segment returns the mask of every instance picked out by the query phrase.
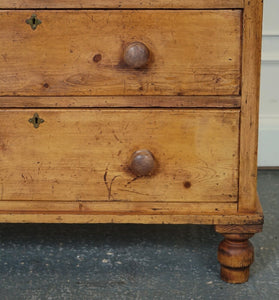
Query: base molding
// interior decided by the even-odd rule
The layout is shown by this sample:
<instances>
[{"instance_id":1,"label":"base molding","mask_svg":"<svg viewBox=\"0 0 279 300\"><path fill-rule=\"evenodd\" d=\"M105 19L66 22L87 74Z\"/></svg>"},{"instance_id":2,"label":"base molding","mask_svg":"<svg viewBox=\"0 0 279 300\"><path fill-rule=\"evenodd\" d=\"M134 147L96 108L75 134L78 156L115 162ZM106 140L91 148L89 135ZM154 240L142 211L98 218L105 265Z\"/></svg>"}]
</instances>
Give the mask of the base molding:
<instances>
[{"instance_id":1,"label":"base molding","mask_svg":"<svg viewBox=\"0 0 279 300\"><path fill-rule=\"evenodd\" d=\"M59 213L55 214L43 213L0 213L0 223L68 223L72 224L93 223L120 223L143 224L189 224L212 225L225 225L223 224L231 225L235 224L242 225L259 225L263 224L263 216L259 214L249 214L227 215L130 215L119 215L115 214L111 215L77 214L63 214Z\"/></svg>"},{"instance_id":2,"label":"base molding","mask_svg":"<svg viewBox=\"0 0 279 300\"><path fill-rule=\"evenodd\" d=\"M260 232L262 232L263 226L263 224L254 224L252 225L215 225L215 231L221 234L254 234Z\"/></svg>"}]
</instances>

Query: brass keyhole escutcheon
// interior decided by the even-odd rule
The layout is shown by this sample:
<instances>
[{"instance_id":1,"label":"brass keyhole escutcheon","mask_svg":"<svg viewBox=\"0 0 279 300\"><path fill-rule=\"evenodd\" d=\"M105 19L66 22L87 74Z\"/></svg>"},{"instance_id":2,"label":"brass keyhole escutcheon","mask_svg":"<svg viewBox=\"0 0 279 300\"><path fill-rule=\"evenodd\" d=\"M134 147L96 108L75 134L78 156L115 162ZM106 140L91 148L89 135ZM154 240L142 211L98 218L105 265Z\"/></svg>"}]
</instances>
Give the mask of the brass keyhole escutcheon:
<instances>
[{"instance_id":1,"label":"brass keyhole escutcheon","mask_svg":"<svg viewBox=\"0 0 279 300\"><path fill-rule=\"evenodd\" d=\"M34 31L37 27L37 26L41 24L42 22L38 19L36 14L33 14L30 18L26 20L26 24L29 24Z\"/></svg>"},{"instance_id":2,"label":"brass keyhole escutcheon","mask_svg":"<svg viewBox=\"0 0 279 300\"><path fill-rule=\"evenodd\" d=\"M40 125L41 124L45 121L39 117L38 113L35 113L32 118L29 119L29 122L33 124L34 128L38 128Z\"/></svg>"}]
</instances>

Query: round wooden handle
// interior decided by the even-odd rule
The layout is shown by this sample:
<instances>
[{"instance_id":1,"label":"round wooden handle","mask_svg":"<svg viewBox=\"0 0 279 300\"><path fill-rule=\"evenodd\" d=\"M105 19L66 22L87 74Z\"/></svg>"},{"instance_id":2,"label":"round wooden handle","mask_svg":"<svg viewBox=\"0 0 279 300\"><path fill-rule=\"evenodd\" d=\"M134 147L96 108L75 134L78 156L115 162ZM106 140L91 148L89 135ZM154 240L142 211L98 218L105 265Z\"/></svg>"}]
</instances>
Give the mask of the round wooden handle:
<instances>
[{"instance_id":1,"label":"round wooden handle","mask_svg":"<svg viewBox=\"0 0 279 300\"><path fill-rule=\"evenodd\" d=\"M145 66L148 63L150 55L149 49L142 43L140 42L133 42L126 47L124 54L124 61L129 67L134 68L141 68Z\"/></svg>"},{"instance_id":2,"label":"round wooden handle","mask_svg":"<svg viewBox=\"0 0 279 300\"><path fill-rule=\"evenodd\" d=\"M155 168L155 162L153 154L149 151L145 149L141 149L133 153L133 154L131 158L131 162L130 167L132 172L137 176L144 176L151 175Z\"/></svg>"}]
</instances>

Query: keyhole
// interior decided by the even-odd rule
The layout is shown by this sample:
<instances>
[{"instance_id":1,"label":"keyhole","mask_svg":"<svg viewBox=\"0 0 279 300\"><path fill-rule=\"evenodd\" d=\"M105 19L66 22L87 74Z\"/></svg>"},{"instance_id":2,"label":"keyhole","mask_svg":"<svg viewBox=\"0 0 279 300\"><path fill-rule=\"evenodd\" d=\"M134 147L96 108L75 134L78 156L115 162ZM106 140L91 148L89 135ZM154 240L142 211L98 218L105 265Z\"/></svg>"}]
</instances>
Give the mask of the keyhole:
<instances>
[{"instance_id":1,"label":"keyhole","mask_svg":"<svg viewBox=\"0 0 279 300\"><path fill-rule=\"evenodd\" d=\"M38 113L35 113L32 118L29 119L29 122L33 124L35 128L38 128L42 122L43 124L44 122L44 120L39 117Z\"/></svg>"},{"instance_id":2,"label":"keyhole","mask_svg":"<svg viewBox=\"0 0 279 300\"><path fill-rule=\"evenodd\" d=\"M33 30L35 30L39 24L40 25L42 23L37 17L35 14L33 15L28 19L25 22L30 25Z\"/></svg>"}]
</instances>

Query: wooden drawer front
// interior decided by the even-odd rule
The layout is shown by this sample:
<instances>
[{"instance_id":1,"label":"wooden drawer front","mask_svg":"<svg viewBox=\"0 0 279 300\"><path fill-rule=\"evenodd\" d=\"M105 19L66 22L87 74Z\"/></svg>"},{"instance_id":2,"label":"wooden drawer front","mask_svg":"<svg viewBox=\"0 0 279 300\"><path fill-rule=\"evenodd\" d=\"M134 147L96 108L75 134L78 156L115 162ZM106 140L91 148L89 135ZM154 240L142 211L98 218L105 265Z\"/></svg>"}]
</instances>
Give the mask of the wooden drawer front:
<instances>
[{"instance_id":1,"label":"wooden drawer front","mask_svg":"<svg viewBox=\"0 0 279 300\"><path fill-rule=\"evenodd\" d=\"M238 95L240 90L241 30L242 10L223 10L137 11L88 11L46 11L42 10L34 11L25 10L23 11L1 11L0 16L0 95L42 96L127 95ZM147 47L146 58L148 63L139 69L127 64L126 48L135 42L141 42ZM34 31L26 22L34 13L41 22ZM134 59L139 59L138 54L131 53Z\"/></svg>"},{"instance_id":2,"label":"wooden drawer front","mask_svg":"<svg viewBox=\"0 0 279 300\"><path fill-rule=\"evenodd\" d=\"M0 167L1 201L14 200L105 201L157 201L180 202L235 202L238 198L238 166L239 110L162 110L157 109L117 110L106 109L36 110L0 110L1 123L0 132ZM151 176L138 177L132 173L130 167L132 154L139 149L147 149L154 155L154 169ZM36 129L29 121L35 113L39 113L37 117L44 120Z\"/></svg>"}]
</instances>

